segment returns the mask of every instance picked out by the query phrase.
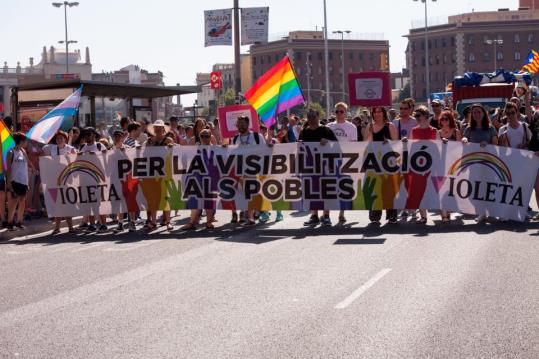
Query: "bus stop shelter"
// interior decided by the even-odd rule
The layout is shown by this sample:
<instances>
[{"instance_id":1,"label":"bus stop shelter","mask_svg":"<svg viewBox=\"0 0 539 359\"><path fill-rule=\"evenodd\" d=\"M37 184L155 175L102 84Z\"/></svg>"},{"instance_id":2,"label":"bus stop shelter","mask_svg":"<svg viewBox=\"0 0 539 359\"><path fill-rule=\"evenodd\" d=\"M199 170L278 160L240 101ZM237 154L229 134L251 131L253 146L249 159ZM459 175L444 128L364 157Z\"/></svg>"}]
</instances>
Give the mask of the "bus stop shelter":
<instances>
[{"instance_id":1,"label":"bus stop shelter","mask_svg":"<svg viewBox=\"0 0 539 359\"><path fill-rule=\"evenodd\" d=\"M83 87L78 118L74 120L78 126L95 126L103 121L110 126L115 118L126 116L135 119L140 119L144 117L153 122L159 115L153 111L155 102L174 96L189 94L200 92L198 86L160 86L137 84L116 83L74 79L76 80L48 81L34 82L13 87L11 97L14 121L24 131L81 86Z\"/></svg>"}]
</instances>

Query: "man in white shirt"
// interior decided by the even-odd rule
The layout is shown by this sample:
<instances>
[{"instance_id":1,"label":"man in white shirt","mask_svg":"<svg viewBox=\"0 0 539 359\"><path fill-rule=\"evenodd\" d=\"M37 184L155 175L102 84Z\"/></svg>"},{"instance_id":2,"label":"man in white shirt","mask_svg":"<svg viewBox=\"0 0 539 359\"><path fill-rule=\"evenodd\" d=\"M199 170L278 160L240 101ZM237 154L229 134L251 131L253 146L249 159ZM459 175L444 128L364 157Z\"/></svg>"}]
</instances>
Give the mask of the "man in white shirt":
<instances>
[{"instance_id":1,"label":"man in white shirt","mask_svg":"<svg viewBox=\"0 0 539 359\"><path fill-rule=\"evenodd\" d=\"M335 105L335 112L336 120L328 124L328 127L332 130L339 142L357 142L358 138L358 134L357 127L349 121L347 119L348 106L345 102L340 102ZM341 209L339 216L339 224L343 224L346 223L346 219L344 215L344 210Z\"/></svg>"},{"instance_id":2,"label":"man in white shirt","mask_svg":"<svg viewBox=\"0 0 539 359\"><path fill-rule=\"evenodd\" d=\"M507 124L499 128L499 145L502 146L520 149L526 149L531 138L532 134L526 122L520 121L520 114L517 105L509 101L506 105L504 112L508 120Z\"/></svg>"},{"instance_id":3,"label":"man in white shirt","mask_svg":"<svg viewBox=\"0 0 539 359\"><path fill-rule=\"evenodd\" d=\"M400 105L400 114L399 118L393 121L394 126L396 127L398 131L399 139L406 138L410 136L412 128L416 127L417 123L416 119L412 117L415 101L409 98L402 101Z\"/></svg>"}]
</instances>

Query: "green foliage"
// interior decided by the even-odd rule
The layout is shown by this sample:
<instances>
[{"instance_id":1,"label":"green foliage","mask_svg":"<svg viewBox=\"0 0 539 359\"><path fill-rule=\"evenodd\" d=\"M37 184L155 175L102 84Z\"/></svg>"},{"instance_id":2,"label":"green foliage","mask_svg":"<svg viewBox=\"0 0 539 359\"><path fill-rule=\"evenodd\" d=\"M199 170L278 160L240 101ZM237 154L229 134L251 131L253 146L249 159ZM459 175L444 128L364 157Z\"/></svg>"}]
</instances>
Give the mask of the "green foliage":
<instances>
[{"instance_id":1,"label":"green foliage","mask_svg":"<svg viewBox=\"0 0 539 359\"><path fill-rule=\"evenodd\" d=\"M315 102L310 102L307 107L307 111L312 109L318 111L320 115L320 119L322 119L326 118L326 112L324 108L319 103Z\"/></svg>"},{"instance_id":2,"label":"green foliage","mask_svg":"<svg viewBox=\"0 0 539 359\"><path fill-rule=\"evenodd\" d=\"M236 96L235 92L232 88L228 88L224 94L224 101L225 105L234 105L236 100Z\"/></svg>"}]
</instances>

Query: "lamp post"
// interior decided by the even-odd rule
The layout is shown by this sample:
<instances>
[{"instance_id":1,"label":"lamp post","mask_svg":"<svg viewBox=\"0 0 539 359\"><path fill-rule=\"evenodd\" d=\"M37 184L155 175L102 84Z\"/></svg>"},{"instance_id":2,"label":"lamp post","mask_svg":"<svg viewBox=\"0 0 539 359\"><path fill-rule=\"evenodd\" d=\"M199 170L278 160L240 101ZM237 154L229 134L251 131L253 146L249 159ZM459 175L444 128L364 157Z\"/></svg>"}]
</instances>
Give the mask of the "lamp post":
<instances>
[{"instance_id":1,"label":"lamp post","mask_svg":"<svg viewBox=\"0 0 539 359\"><path fill-rule=\"evenodd\" d=\"M426 94L427 102L430 107L429 95L430 97L430 65L429 60L428 37L428 15L427 6L428 0L413 0L416 1L420 1L424 3L425 29L424 35L425 49L425 55L426 59L425 63L426 69ZM434 2L438 0L432 0Z\"/></svg>"},{"instance_id":2,"label":"lamp post","mask_svg":"<svg viewBox=\"0 0 539 359\"><path fill-rule=\"evenodd\" d=\"M494 72L496 72L497 68L497 45L502 45L503 43L503 39L493 39L491 40L486 40L486 44L491 45L493 45L494 53Z\"/></svg>"},{"instance_id":3,"label":"lamp post","mask_svg":"<svg viewBox=\"0 0 539 359\"><path fill-rule=\"evenodd\" d=\"M307 96L308 102L310 105L311 101L311 69L312 65L311 60L311 53L309 52L307 52L306 68L307 74Z\"/></svg>"},{"instance_id":4,"label":"lamp post","mask_svg":"<svg viewBox=\"0 0 539 359\"><path fill-rule=\"evenodd\" d=\"M345 74L344 53L344 33L348 34L352 31L348 30L336 30L338 31L333 31L334 34L340 34L341 36L341 58L342 78L342 99L344 102L346 96L345 89Z\"/></svg>"},{"instance_id":5,"label":"lamp post","mask_svg":"<svg viewBox=\"0 0 539 359\"><path fill-rule=\"evenodd\" d=\"M327 17L327 13L326 0L323 0L324 18L324 38L325 60L325 71L326 93L326 113L328 117L330 113L330 88L329 83L330 85L329 78L329 57L328 40Z\"/></svg>"},{"instance_id":6,"label":"lamp post","mask_svg":"<svg viewBox=\"0 0 539 359\"><path fill-rule=\"evenodd\" d=\"M70 73L69 72L69 61L68 54L69 44L72 43L76 43L76 41L69 41L68 38L67 12L67 7L71 7L78 6L80 2L71 2L65 1L63 2L54 2L51 4L55 7L59 8L63 6L64 6L65 29L65 41L59 42L61 43L65 43L66 49L66 54L65 52L66 60L66 74Z\"/></svg>"}]
</instances>

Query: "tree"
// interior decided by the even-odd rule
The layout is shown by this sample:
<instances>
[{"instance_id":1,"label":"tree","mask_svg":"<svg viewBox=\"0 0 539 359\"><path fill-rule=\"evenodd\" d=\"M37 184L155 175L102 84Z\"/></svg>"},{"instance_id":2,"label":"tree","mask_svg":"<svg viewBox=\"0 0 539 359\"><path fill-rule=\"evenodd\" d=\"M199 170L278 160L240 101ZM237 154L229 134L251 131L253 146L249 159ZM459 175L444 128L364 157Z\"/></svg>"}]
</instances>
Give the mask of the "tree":
<instances>
[{"instance_id":1,"label":"tree","mask_svg":"<svg viewBox=\"0 0 539 359\"><path fill-rule=\"evenodd\" d=\"M410 87L410 83L408 82L401 90L399 97L400 102L401 101L407 98L410 98L411 96Z\"/></svg>"},{"instance_id":2,"label":"tree","mask_svg":"<svg viewBox=\"0 0 539 359\"><path fill-rule=\"evenodd\" d=\"M235 92L232 88L228 88L230 89L227 89L224 95L224 101L225 105L234 105L236 102L236 97Z\"/></svg>"},{"instance_id":3,"label":"tree","mask_svg":"<svg viewBox=\"0 0 539 359\"><path fill-rule=\"evenodd\" d=\"M319 103L315 102L311 102L307 107L307 111L312 109L318 111L320 115L320 119L322 119L326 118L326 113L324 109Z\"/></svg>"}]
</instances>

